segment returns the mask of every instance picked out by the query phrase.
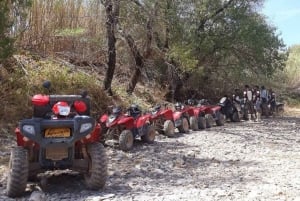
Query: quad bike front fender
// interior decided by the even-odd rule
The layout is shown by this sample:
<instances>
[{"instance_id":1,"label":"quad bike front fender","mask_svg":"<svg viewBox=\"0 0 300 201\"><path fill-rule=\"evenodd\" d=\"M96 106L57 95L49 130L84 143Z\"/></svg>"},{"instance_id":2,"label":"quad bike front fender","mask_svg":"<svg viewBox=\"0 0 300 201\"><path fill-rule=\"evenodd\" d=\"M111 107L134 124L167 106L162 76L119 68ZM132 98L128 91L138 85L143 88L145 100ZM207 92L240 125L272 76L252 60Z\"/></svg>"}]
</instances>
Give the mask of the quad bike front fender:
<instances>
[{"instance_id":1,"label":"quad bike front fender","mask_svg":"<svg viewBox=\"0 0 300 201\"><path fill-rule=\"evenodd\" d=\"M133 128L134 126L134 118L130 116L125 116L121 118L120 118L117 123L119 125L124 125L126 129L130 129L129 130Z\"/></svg>"},{"instance_id":2,"label":"quad bike front fender","mask_svg":"<svg viewBox=\"0 0 300 201\"><path fill-rule=\"evenodd\" d=\"M175 122L180 119L181 119L181 118L183 114L183 112L179 111L175 111L173 114L173 118Z\"/></svg>"},{"instance_id":3,"label":"quad bike front fender","mask_svg":"<svg viewBox=\"0 0 300 201\"><path fill-rule=\"evenodd\" d=\"M173 120L173 111L169 109L161 111L161 113L160 114L164 116L165 120Z\"/></svg>"},{"instance_id":4,"label":"quad bike front fender","mask_svg":"<svg viewBox=\"0 0 300 201\"><path fill-rule=\"evenodd\" d=\"M135 128L139 128L138 129L143 127L148 124L150 124L150 116L146 115L138 117L135 121Z\"/></svg>"}]
</instances>

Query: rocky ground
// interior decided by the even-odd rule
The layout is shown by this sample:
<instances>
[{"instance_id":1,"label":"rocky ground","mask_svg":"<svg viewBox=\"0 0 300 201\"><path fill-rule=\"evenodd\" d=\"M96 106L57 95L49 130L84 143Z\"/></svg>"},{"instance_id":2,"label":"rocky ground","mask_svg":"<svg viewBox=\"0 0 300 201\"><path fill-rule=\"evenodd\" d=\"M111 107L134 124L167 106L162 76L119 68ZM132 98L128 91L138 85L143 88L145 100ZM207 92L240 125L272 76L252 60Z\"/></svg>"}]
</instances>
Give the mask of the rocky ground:
<instances>
[{"instance_id":1,"label":"rocky ground","mask_svg":"<svg viewBox=\"0 0 300 201\"><path fill-rule=\"evenodd\" d=\"M83 177L77 173L67 172L58 174L49 173L47 182L42 190L39 184L29 183L25 196L16 200L27 200L31 197L36 197L37 200L82 201L116 200L135 200L139 201L148 200L167 200L171 201L182 200L203 200L207 201L212 200L275 200L284 200L293 201L300 200L300 118L290 117L264 119L258 123L252 122L228 123L224 126L186 134L179 134L174 138L167 138L160 135L154 144L143 144L137 141L133 150L126 153L119 150L107 147L107 152L109 159L109 177L105 188L100 191L90 191L85 189ZM0 154L1 160L0 173L1 178L0 191L0 200L15 200L5 197L5 191L6 179L5 174L7 162L8 152L3 150ZM9 144L5 139L1 139L2 145Z\"/></svg>"}]
</instances>

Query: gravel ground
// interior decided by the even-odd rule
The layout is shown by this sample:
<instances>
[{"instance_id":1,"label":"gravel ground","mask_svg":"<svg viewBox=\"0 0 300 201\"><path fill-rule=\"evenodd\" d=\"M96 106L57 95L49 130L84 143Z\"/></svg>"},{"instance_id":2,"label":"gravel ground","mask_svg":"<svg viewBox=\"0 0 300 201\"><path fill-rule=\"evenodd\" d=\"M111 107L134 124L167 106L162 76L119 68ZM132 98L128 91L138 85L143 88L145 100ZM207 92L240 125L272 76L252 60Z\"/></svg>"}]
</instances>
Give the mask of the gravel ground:
<instances>
[{"instance_id":1,"label":"gravel ground","mask_svg":"<svg viewBox=\"0 0 300 201\"><path fill-rule=\"evenodd\" d=\"M65 201L70 200L74 201L127 200L134 200L138 201L149 200L153 201L200 200L234 200L238 201L247 200L274 200L300 201L300 119L293 117L274 118L264 119L260 122L250 122L228 123L221 127L215 127L202 131L179 134L174 138L167 138L161 135L157 136L156 143L149 145L137 141L133 150L129 152L123 152L114 148L106 147L109 160L109 177L105 188L100 191L92 191L86 190L82 176L74 172L53 172L45 174L48 178L42 189L38 183L29 183L25 196L16 200L53 200ZM2 151L0 155L2 165L0 167L0 200L15 200L5 197L7 152Z\"/></svg>"}]
</instances>

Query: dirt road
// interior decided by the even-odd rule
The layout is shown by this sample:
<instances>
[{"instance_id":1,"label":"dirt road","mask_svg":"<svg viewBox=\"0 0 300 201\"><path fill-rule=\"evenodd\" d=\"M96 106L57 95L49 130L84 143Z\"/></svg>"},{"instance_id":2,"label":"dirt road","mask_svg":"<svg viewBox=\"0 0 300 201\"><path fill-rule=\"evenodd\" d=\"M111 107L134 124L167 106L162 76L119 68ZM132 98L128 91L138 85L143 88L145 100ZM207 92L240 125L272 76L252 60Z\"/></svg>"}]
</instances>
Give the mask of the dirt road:
<instances>
[{"instance_id":1,"label":"dirt road","mask_svg":"<svg viewBox=\"0 0 300 201\"><path fill-rule=\"evenodd\" d=\"M179 134L174 138L167 138L159 135L155 144L147 145L136 141L135 148L130 152L125 153L119 150L108 147L107 152L110 160L109 167L109 177L105 189L97 192L86 190L82 176L75 173L63 173L59 175L48 174L48 181L41 195L46 200L58 200L63 201L70 200L87 201L110 200L152 200L173 200L206 200L234 200L238 201L245 200L300 200L300 118L288 117L263 119L260 123L249 122L228 123L224 126L186 134ZM1 152L2 162L0 169L1 176L0 193L0 200L10 200L5 195L6 180L5 176L7 152ZM29 183L26 195L18 200L27 200L34 189L40 189L39 185Z\"/></svg>"}]
</instances>

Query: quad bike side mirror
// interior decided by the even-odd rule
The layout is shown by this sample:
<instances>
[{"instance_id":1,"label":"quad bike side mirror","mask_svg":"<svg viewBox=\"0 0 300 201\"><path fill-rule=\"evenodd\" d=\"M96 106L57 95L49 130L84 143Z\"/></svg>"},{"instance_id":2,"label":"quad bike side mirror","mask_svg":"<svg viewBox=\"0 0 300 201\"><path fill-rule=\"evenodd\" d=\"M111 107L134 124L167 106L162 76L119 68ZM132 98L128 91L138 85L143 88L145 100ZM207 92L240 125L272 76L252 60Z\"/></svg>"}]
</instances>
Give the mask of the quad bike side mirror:
<instances>
[{"instance_id":1,"label":"quad bike side mirror","mask_svg":"<svg viewBox=\"0 0 300 201\"><path fill-rule=\"evenodd\" d=\"M79 94L83 97L81 98L86 98L88 94L87 90L84 90Z\"/></svg>"}]
</instances>

